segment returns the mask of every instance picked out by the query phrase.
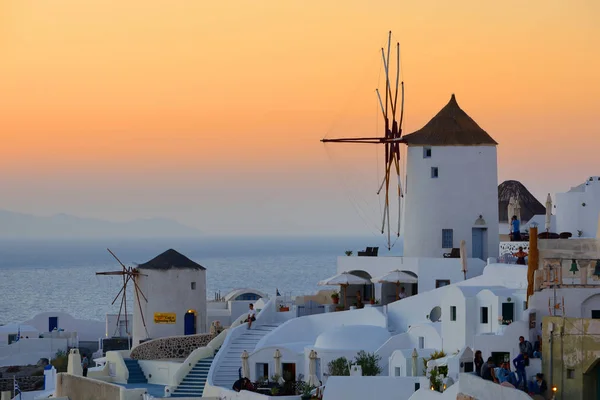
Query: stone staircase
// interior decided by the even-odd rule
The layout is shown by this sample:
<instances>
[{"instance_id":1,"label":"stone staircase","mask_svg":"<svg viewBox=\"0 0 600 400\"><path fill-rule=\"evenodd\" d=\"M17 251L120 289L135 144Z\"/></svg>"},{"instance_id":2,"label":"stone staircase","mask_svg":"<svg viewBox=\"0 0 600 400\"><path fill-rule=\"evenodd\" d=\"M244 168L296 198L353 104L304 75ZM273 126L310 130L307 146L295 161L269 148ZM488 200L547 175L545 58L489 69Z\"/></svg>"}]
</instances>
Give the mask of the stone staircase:
<instances>
[{"instance_id":1,"label":"stone staircase","mask_svg":"<svg viewBox=\"0 0 600 400\"><path fill-rule=\"evenodd\" d=\"M128 384L135 383L148 383L147 379L143 371L139 365L138 360L130 359L124 359L125 364L129 372L129 376L127 382Z\"/></svg>"},{"instance_id":2,"label":"stone staircase","mask_svg":"<svg viewBox=\"0 0 600 400\"><path fill-rule=\"evenodd\" d=\"M200 360L190 371L171 395L171 397L202 397L206 380L208 375L209 370L214 357L211 357Z\"/></svg>"},{"instance_id":3,"label":"stone staircase","mask_svg":"<svg viewBox=\"0 0 600 400\"><path fill-rule=\"evenodd\" d=\"M263 325L255 325L249 330L245 330L245 332L238 337L234 339L228 344L227 348L221 348L220 351L224 353L221 357L220 362L214 374L213 381L213 385L226 388L231 389L233 385L239 378L239 371L241 367L241 355L245 349L248 353L252 353L260 339L278 327L279 325L269 324Z\"/></svg>"}]
</instances>

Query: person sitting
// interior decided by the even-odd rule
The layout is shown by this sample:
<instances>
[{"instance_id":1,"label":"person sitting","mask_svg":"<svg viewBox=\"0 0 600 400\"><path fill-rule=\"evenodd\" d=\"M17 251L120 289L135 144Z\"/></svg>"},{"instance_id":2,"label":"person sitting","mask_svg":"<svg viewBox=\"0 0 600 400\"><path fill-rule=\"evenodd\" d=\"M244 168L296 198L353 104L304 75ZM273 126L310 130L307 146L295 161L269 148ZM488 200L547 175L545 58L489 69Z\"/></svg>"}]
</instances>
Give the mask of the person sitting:
<instances>
[{"instance_id":1,"label":"person sitting","mask_svg":"<svg viewBox=\"0 0 600 400\"><path fill-rule=\"evenodd\" d=\"M356 308L359 309L363 308L364 306L363 302L362 301L362 297L360 291L357 291L356 294Z\"/></svg>"},{"instance_id":2,"label":"person sitting","mask_svg":"<svg viewBox=\"0 0 600 400\"><path fill-rule=\"evenodd\" d=\"M494 369L495 369L495 365L494 361L492 357L489 357L486 364L484 364L482 368L481 375L482 379L491 381L496 382L497 382Z\"/></svg>"},{"instance_id":3,"label":"person sitting","mask_svg":"<svg viewBox=\"0 0 600 400\"><path fill-rule=\"evenodd\" d=\"M512 255L518 258L517 259L516 264L522 265L526 265L525 259L528 255L529 254L523 251L523 247L520 246L517 252Z\"/></svg>"},{"instance_id":4,"label":"person sitting","mask_svg":"<svg viewBox=\"0 0 600 400\"><path fill-rule=\"evenodd\" d=\"M482 365L483 367L484 361L482 357L482 353L479 349L475 352L474 359L474 363L475 371L476 375L481 377Z\"/></svg>"},{"instance_id":5,"label":"person sitting","mask_svg":"<svg viewBox=\"0 0 600 400\"><path fill-rule=\"evenodd\" d=\"M534 381L529 382L529 387L528 389L530 394L535 394L540 395L545 398L548 392L548 388L547 383L544 378L544 375L541 373L537 373Z\"/></svg>"},{"instance_id":6,"label":"person sitting","mask_svg":"<svg viewBox=\"0 0 600 400\"><path fill-rule=\"evenodd\" d=\"M236 380L233 385L232 388L234 391L239 392L243 389L244 389L244 385L245 381L243 381L247 378L241 378L237 380Z\"/></svg>"},{"instance_id":7,"label":"person sitting","mask_svg":"<svg viewBox=\"0 0 600 400\"><path fill-rule=\"evenodd\" d=\"M254 308L253 304L249 304L249 309L247 317L248 318L244 321L248 323L248 325L247 329L251 329L252 322L256 320L256 312L254 309Z\"/></svg>"},{"instance_id":8,"label":"person sitting","mask_svg":"<svg viewBox=\"0 0 600 400\"><path fill-rule=\"evenodd\" d=\"M398 298L399 300L403 299L407 297L404 286L402 286L399 291Z\"/></svg>"}]
</instances>

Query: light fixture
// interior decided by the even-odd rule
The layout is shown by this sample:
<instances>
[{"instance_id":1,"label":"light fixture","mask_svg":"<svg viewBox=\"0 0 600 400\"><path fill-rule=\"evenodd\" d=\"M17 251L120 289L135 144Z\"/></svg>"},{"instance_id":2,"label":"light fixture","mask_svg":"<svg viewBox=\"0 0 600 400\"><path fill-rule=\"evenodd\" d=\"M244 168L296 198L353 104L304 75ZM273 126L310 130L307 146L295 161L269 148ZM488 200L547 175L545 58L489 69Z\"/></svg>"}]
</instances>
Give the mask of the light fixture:
<instances>
[{"instance_id":1,"label":"light fixture","mask_svg":"<svg viewBox=\"0 0 600 400\"><path fill-rule=\"evenodd\" d=\"M600 276L600 260L599 258L596 262L595 268L594 271L594 275L599 276Z\"/></svg>"},{"instance_id":2,"label":"light fixture","mask_svg":"<svg viewBox=\"0 0 600 400\"><path fill-rule=\"evenodd\" d=\"M573 258L570 270L573 274L577 273L579 270L577 265L577 261L574 259Z\"/></svg>"},{"instance_id":3,"label":"light fixture","mask_svg":"<svg viewBox=\"0 0 600 400\"><path fill-rule=\"evenodd\" d=\"M558 389L556 385L552 385L552 392L555 392L556 393Z\"/></svg>"}]
</instances>

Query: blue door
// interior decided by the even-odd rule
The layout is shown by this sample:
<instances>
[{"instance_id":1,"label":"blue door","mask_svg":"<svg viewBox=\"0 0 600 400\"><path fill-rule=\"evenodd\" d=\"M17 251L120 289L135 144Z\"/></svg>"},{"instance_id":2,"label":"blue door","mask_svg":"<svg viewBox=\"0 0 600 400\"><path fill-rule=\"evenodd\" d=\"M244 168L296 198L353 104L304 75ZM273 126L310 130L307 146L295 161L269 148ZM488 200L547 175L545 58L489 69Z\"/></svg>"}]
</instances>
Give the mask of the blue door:
<instances>
[{"instance_id":1,"label":"blue door","mask_svg":"<svg viewBox=\"0 0 600 400\"><path fill-rule=\"evenodd\" d=\"M55 328L58 329L58 317L49 317L49 332L52 332Z\"/></svg>"},{"instance_id":2,"label":"blue door","mask_svg":"<svg viewBox=\"0 0 600 400\"><path fill-rule=\"evenodd\" d=\"M484 233L482 228L472 228L472 258L479 258L484 260Z\"/></svg>"},{"instance_id":3,"label":"blue door","mask_svg":"<svg viewBox=\"0 0 600 400\"><path fill-rule=\"evenodd\" d=\"M187 312L184 317L184 335L192 335L196 334L196 317L195 313L191 312Z\"/></svg>"}]
</instances>

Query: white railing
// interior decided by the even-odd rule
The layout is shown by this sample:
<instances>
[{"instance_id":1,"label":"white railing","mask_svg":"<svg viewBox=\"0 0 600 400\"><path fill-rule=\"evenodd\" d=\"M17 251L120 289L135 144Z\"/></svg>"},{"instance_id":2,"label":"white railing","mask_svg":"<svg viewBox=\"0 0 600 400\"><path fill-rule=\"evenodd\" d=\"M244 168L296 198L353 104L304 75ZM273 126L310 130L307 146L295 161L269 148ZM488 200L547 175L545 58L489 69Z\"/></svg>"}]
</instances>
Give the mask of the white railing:
<instances>
[{"instance_id":1,"label":"white railing","mask_svg":"<svg viewBox=\"0 0 600 400\"><path fill-rule=\"evenodd\" d=\"M214 378L227 352L229 346L233 340L244 334L248 330L243 322L248 316L244 314L239 317L232 323L228 333L221 347L221 350L216 355L210 367L205 385L205 393L208 395L213 395L213 393L206 393L211 391L211 387L215 388L217 393L221 391L214 386ZM271 309L273 309L277 299L270 299L265 305L265 307L257 314L255 323L257 326L260 322L264 322L270 316L264 311Z\"/></svg>"},{"instance_id":2,"label":"white railing","mask_svg":"<svg viewBox=\"0 0 600 400\"><path fill-rule=\"evenodd\" d=\"M130 356L130 350L125 350L123 351L108 351L106 354L107 363L109 364L109 373L111 376L113 381L117 383L127 383L129 372L124 360ZM114 365L114 370L110 367Z\"/></svg>"},{"instance_id":3,"label":"white railing","mask_svg":"<svg viewBox=\"0 0 600 400\"><path fill-rule=\"evenodd\" d=\"M198 348L191 353L182 364L180 368L174 373L171 379L170 385L174 388L178 387L183 380L199 361L203 359L213 357L215 353L222 345L228 333L229 329L223 331L209 342L206 347L202 347Z\"/></svg>"}]
</instances>

